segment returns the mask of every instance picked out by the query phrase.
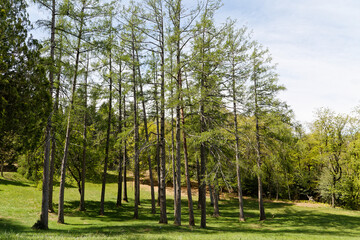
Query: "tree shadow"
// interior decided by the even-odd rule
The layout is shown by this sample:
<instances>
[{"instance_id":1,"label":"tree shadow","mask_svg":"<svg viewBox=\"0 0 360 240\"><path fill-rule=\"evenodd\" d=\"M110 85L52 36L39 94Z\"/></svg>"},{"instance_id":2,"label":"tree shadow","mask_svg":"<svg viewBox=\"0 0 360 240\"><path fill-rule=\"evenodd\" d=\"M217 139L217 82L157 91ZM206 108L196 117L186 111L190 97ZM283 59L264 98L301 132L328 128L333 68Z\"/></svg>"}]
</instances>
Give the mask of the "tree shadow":
<instances>
[{"instance_id":1,"label":"tree shadow","mask_svg":"<svg viewBox=\"0 0 360 240\"><path fill-rule=\"evenodd\" d=\"M0 232L4 233L5 232L22 232L26 230L25 227L19 224L11 219L5 218L0 218Z\"/></svg>"},{"instance_id":2,"label":"tree shadow","mask_svg":"<svg viewBox=\"0 0 360 240\"><path fill-rule=\"evenodd\" d=\"M30 184L26 184L22 182L10 180L2 178L0 178L0 185L7 185L20 186L25 187L30 186Z\"/></svg>"}]
</instances>

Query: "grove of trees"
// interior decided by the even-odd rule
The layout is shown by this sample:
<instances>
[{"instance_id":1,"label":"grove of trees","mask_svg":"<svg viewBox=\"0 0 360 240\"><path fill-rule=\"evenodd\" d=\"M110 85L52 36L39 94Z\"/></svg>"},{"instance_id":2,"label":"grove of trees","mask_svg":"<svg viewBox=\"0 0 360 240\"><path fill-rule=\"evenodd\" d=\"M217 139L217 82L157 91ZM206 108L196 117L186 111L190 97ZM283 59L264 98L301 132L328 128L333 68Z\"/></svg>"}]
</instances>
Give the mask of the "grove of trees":
<instances>
[{"instance_id":1,"label":"grove of trees","mask_svg":"<svg viewBox=\"0 0 360 240\"><path fill-rule=\"evenodd\" d=\"M126 187L129 174L134 177L134 219L139 218L138 209L141 199L140 184L144 178L149 179L152 205L151 214L159 213L159 223L167 224L166 185L174 185L174 225L181 225L181 187L187 187L189 225L199 224L201 228L206 228L206 218L211 212L214 217L221 216L219 201L222 192L235 192L239 202L239 221L245 221L243 195L258 197L260 221L265 219L264 199L314 200L354 209L360 208L360 109L355 109L352 115L337 114L329 109L321 108L316 113L314 122L304 127L297 122L289 106L277 96L286 88L278 83L279 78L269 50L253 39L251 31L229 18L224 24L215 21L222 4L220 0L203 0L186 6L182 0L163 0L129 1L125 4L115 1L83 0L33 0L37 6L48 13L48 17L37 22L37 27L49 35L40 43L28 34L31 27L26 10L26 0L3 0L0 4L0 152L1 168L14 166L29 179L41 181L43 198L40 220L33 227L48 229L48 212L54 212L53 197L54 182L60 182L58 222L65 223L64 207L65 183L74 182L79 189L80 211L86 211L86 181L102 181L99 215L106 215L105 199L108 170L116 170L118 174L118 187L117 206L128 200ZM201 223L194 223L194 209L201 208ZM213 210L207 209L206 197L210 197ZM191 190L198 187L198 199L194 199Z\"/></svg>"}]
</instances>

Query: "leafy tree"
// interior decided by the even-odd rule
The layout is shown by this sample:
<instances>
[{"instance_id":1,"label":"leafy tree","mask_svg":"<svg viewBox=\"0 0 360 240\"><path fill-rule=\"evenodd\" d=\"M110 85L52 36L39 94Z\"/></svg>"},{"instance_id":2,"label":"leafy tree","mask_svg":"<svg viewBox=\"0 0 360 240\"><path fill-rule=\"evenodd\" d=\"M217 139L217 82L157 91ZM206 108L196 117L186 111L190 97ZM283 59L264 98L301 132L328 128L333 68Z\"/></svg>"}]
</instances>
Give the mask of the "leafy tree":
<instances>
[{"instance_id":1,"label":"leafy tree","mask_svg":"<svg viewBox=\"0 0 360 240\"><path fill-rule=\"evenodd\" d=\"M253 114L255 122L256 148L255 146L257 167L258 189L259 208L260 214L260 220L266 220L263 201L262 166L264 156L262 146L264 142L261 132L262 127L263 128L261 120L264 119L267 113L275 110L281 106L280 102L276 98L276 94L285 88L277 84L278 77L274 71L274 67L271 63L271 58L268 51L263 49L260 45L255 43L250 56L251 72L248 101L248 109Z\"/></svg>"}]
</instances>

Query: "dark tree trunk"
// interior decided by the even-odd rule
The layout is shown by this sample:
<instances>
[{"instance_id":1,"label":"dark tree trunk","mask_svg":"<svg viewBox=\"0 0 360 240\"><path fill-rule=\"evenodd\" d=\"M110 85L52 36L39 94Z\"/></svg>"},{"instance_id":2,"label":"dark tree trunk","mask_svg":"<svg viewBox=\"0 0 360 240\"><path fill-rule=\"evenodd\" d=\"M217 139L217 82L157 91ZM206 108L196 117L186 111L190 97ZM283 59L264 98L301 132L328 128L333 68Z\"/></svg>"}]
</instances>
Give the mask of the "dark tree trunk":
<instances>
[{"instance_id":1,"label":"dark tree trunk","mask_svg":"<svg viewBox=\"0 0 360 240\"><path fill-rule=\"evenodd\" d=\"M213 215L214 217L218 217L220 216L219 207L219 188L218 183L216 178L215 180L215 184L213 188L213 192L214 206L214 211Z\"/></svg>"},{"instance_id":2,"label":"dark tree trunk","mask_svg":"<svg viewBox=\"0 0 360 240\"><path fill-rule=\"evenodd\" d=\"M200 176L200 164L198 159L196 159L196 165L197 175L198 191L198 201L197 208L200 209L201 207L201 192L200 194L201 190L200 187L201 183Z\"/></svg>"},{"instance_id":3,"label":"dark tree trunk","mask_svg":"<svg viewBox=\"0 0 360 240\"><path fill-rule=\"evenodd\" d=\"M3 171L4 167L4 160L1 160L1 177L4 177Z\"/></svg>"}]
</instances>

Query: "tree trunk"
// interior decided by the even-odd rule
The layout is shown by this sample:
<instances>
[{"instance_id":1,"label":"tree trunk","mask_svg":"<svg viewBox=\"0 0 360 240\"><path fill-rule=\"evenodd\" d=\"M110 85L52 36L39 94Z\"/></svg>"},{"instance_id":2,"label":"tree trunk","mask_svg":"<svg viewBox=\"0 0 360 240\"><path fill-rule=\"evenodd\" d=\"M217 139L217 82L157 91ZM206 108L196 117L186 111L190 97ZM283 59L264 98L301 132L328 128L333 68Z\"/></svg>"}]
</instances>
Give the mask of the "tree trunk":
<instances>
[{"instance_id":1,"label":"tree trunk","mask_svg":"<svg viewBox=\"0 0 360 240\"><path fill-rule=\"evenodd\" d=\"M80 27L79 32L77 45L76 52L75 66L74 77L72 85L72 91L71 96L68 116L67 123L67 127L65 140L64 155L62 161L61 170L60 191L59 195L58 216L58 223L64 223L64 190L65 186L66 168L68 154L68 150L70 142L71 128L71 112L74 108L74 102L78 72L79 61L80 57L80 49L84 20L84 16L85 4L83 3L81 11Z\"/></svg>"},{"instance_id":2,"label":"tree trunk","mask_svg":"<svg viewBox=\"0 0 360 240\"><path fill-rule=\"evenodd\" d=\"M161 71L161 85L160 108L160 146L161 154L160 161L161 159L160 168L160 218L159 223L167 224L166 201L166 184L165 180L166 174L166 156L165 133L165 72L164 70L165 64L164 33L162 20L159 27L160 31L160 51L161 63L160 67Z\"/></svg>"},{"instance_id":3,"label":"tree trunk","mask_svg":"<svg viewBox=\"0 0 360 240\"><path fill-rule=\"evenodd\" d=\"M50 176L49 172L50 155L51 137L52 120L53 108L49 116L48 116L46 128L45 137L44 161L43 166L43 174L42 197L42 203L40 220L38 223L38 228L43 229L48 229L48 221L49 199L49 182ZM53 68L55 61L54 62L55 50L55 20L56 22L55 15L55 0L52 0L51 13L52 13L51 26L51 37L50 42L51 46L50 51L50 57L52 66ZM51 99L53 96L53 82L54 74L53 70L50 70L49 75L50 89L50 93ZM3 165L2 167L2 177L3 175Z\"/></svg>"},{"instance_id":4,"label":"tree trunk","mask_svg":"<svg viewBox=\"0 0 360 240\"><path fill-rule=\"evenodd\" d=\"M215 180L215 184L213 188L213 192L214 206L214 211L213 216L217 218L218 217L220 216L219 207L219 189L218 184L216 178Z\"/></svg>"},{"instance_id":5,"label":"tree trunk","mask_svg":"<svg viewBox=\"0 0 360 240\"><path fill-rule=\"evenodd\" d=\"M53 202L53 183L54 169L56 157L56 139L55 135L56 131L56 128L53 124L52 129L52 145L50 163L49 184L49 212L54 213ZM60 63L59 70L57 74L57 80L56 93L54 107L54 113L52 114L56 115L58 112L59 101L60 93L60 88L61 68L61 63ZM59 63L62 59L62 47L63 49L62 42L62 34L59 40L60 44Z\"/></svg>"},{"instance_id":6,"label":"tree trunk","mask_svg":"<svg viewBox=\"0 0 360 240\"><path fill-rule=\"evenodd\" d=\"M200 187L201 183L200 176L200 164L198 159L197 157L196 162L197 175L198 191L198 201L197 208L200 209L201 207L201 192L200 194L201 190Z\"/></svg>"},{"instance_id":7,"label":"tree trunk","mask_svg":"<svg viewBox=\"0 0 360 240\"><path fill-rule=\"evenodd\" d=\"M210 198L210 205L213 206L214 206L214 198L213 187L210 183L210 181L207 181L208 187Z\"/></svg>"},{"instance_id":8,"label":"tree trunk","mask_svg":"<svg viewBox=\"0 0 360 240\"><path fill-rule=\"evenodd\" d=\"M176 174L175 159L175 155L174 151L175 147L175 140L174 127L173 108L171 108L171 160L172 168L173 182L174 200L174 215L175 217L176 209L176 183L177 185L176 178ZM173 91L171 88L171 96Z\"/></svg>"},{"instance_id":9,"label":"tree trunk","mask_svg":"<svg viewBox=\"0 0 360 240\"><path fill-rule=\"evenodd\" d=\"M180 110L181 91L182 91L181 74L180 70L179 70L177 78L178 82L177 89L177 100L178 102L176 108L176 162L175 175L176 177L175 182L176 182L174 190L175 194L175 203L174 207L175 211L174 222L175 225L180 226L181 224L181 135L180 137L181 133L180 123L181 119ZM178 54L178 62L180 57ZM179 61L178 64L179 66Z\"/></svg>"},{"instance_id":10,"label":"tree trunk","mask_svg":"<svg viewBox=\"0 0 360 240\"><path fill-rule=\"evenodd\" d=\"M104 169L102 181L101 199L100 206L100 215L104 215L104 207L105 195L106 181L108 164L109 148L111 126L112 108L112 60L111 51L110 53L109 64L110 68L109 87L109 94L108 121L107 126L106 145L105 152Z\"/></svg>"},{"instance_id":11,"label":"tree trunk","mask_svg":"<svg viewBox=\"0 0 360 240\"><path fill-rule=\"evenodd\" d=\"M139 135L138 122L137 117L138 119L137 106L137 83L136 79L135 52L135 42L134 29L132 29L132 65L133 63L132 70L133 92L133 102L134 124L134 166L135 192L134 217L134 219L138 219L139 191L139 151L138 147L139 141Z\"/></svg>"},{"instance_id":12,"label":"tree trunk","mask_svg":"<svg viewBox=\"0 0 360 240\"><path fill-rule=\"evenodd\" d=\"M261 158L260 145L259 126L258 119L256 115L256 132L257 150L257 158L258 176L258 198L260 215L259 217L260 221L266 219L264 208L263 199L263 191L261 175Z\"/></svg>"},{"instance_id":13,"label":"tree trunk","mask_svg":"<svg viewBox=\"0 0 360 240\"><path fill-rule=\"evenodd\" d=\"M127 151L127 142L125 138L124 143L124 147L123 164L124 174L123 179L124 191L124 195L123 200L126 202L128 202L127 189L127 164L128 160ZM124 121L124 129L126 129L126 96L124 93L123 99L123 103Z\"/></svg>"},{"instance_id":14,"label":"tree trunk","mask_svg":"<svg viewBox=\"0 0 360 240\"><path fill-rule=\"evenodd\" d=\"M82 162L81 181L81 188L80 207L80 211L85 211L85 192L86 172L86 158L87 138L87 93L88 95L87 89L88 81L87 83L89 68L89 62L90 60L88 55L86 70L85 75L85 86L84 84L85 90L84 109L84 121L83 140L83 145Z\"/></svg>"},{"instance_id":15,"label":"tree trunk","mask_svg":"<svg viewBox=\"0 0 360 240\"><path fill-rule=\"evenodd\" d=\"M122 145L123 142L122 139L120 143L119 154L118 158L119 156L118 162L119 160L118 169L119 173L118 174L118 186L117 201L116 206L118 207L122 205L121 200L122 202L122 177L123 159L123 155L122 150L123 146ZM119 136L121 135L122 131L122 85L122 62L120 59L119 66L119 80L118 87L119 101L119 105L118 128L118 132Z\"/></svg>"},{"instance_id":16,"label":"tree trunk","mask_svg":"<svg viewBox=\"0 0 360 240\"><path fill-rule=\"evenodd\" d=\"M2 158L1 163L1 177L4 177L3 171L4 167L4 161Z\"/></svg>"},{"instance_id":17,"label":"tree trunk","mask_svg":"<svg viewBox=\"0 0 360 240\"><path fill-rule=\"evenodd\" d=\"M143 88L140 70L139 66L138 65L139 82L140 90L140 94L142 98L143 117L145 134L145 138L147 143L149 143L149 137L147 119L146 107L145 102ZM151 157L149 153L149 151L147 151L147 156L149 168L150 187L151 189L151 204L152 208L151 213L154 214L155 214L156 210L155 205L154 184L153 179ZM137 61L139 61L138 52L136 52L137 57Z\"/></svg>"}]
</instances>

